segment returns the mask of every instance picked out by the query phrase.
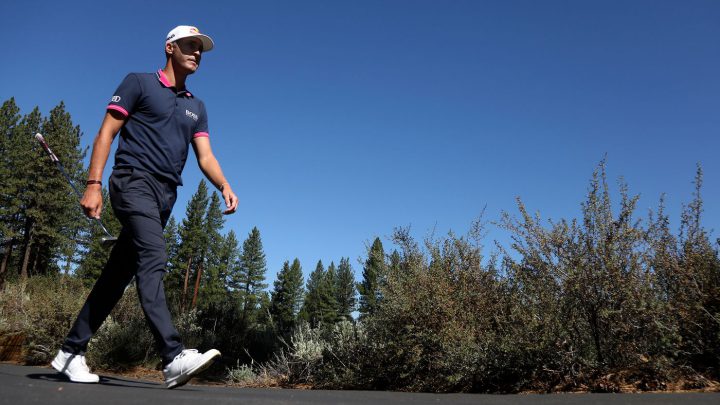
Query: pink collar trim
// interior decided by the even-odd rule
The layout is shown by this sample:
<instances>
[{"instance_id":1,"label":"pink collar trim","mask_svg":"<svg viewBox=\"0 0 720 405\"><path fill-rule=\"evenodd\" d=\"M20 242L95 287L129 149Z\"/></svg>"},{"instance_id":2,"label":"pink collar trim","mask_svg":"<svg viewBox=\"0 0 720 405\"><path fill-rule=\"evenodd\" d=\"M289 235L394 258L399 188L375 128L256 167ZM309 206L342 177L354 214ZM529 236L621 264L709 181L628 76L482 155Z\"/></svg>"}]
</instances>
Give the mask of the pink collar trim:
<instances>
[{"instance_id":1,"label":"pink collar trim","mask_svg":"<svg viewBox=\"0 0 720 405\"><path fill-rule=\"evenodd\" d=\"M162 69L158 69L157 74L158 80L166 87L173 87L169 81L169 80Z\"/></svg>"},{"instance_id":2,"label":"pink collar trim","mask_svg":"<svg viewBox=\"0 0 720 405\"><path fill-rule=\"evenodd\" d=\"M157 73L156 74L158 79L161 83L163 86L168 87L168 88L173 87L169 81L169 80L162 69L158 69ZM192 97L192 94L188 91L186 90L185 92L188 97Z\"/></svg>"}]
</instances>

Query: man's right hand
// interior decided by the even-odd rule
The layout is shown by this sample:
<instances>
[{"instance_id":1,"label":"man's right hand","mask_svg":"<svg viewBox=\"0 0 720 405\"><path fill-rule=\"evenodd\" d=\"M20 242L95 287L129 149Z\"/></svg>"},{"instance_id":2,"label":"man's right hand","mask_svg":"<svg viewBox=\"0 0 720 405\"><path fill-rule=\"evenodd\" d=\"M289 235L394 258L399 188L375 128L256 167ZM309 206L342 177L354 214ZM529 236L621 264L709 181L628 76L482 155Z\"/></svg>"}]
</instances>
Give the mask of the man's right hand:
<instances>
[{"instance_id":1,"label":"man's right hand","mask_svg":"<svg viewBox=\"0 0 720 405\"><path fill-rule=\"evenodd\" d=\"M85 191L80 203L86 216L90 218L95 218L99 219L102 209L103 202L101 189L101 185L97 184L88 185Z\"/></svg>"},{"instance_id":2,"label":"man's right hand","mask_svg":"<svg viewBox=\"0 0 720 405\"><path fill-rule=\"evenodd\" d=\"M119 112L115 110L108 110L98 133L94 140L90 163L88 170L88 177L91 179L101 179L103 172L111 147L114 138L125 123L125 117ZM93 218L100 218L103 203L102 198L102 184L88 184L84 194L80 202L86 216Z\"/></svg>"}]
</instances>

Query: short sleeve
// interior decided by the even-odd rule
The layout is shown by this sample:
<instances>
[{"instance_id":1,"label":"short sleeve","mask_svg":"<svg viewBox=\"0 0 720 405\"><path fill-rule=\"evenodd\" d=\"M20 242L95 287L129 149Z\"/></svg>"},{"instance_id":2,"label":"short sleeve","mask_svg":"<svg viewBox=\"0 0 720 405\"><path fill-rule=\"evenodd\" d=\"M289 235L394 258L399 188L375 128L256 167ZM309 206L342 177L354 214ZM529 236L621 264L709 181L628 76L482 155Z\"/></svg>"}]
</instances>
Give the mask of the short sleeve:
<instances>
[{"instance_id":1,"label":"short sleeve","mask_svg":"<svg viewBox=\"0 0 720 405\"><path fill-rule=\"evenodd\" d=\"M140 83L136 75L131 73L127 75L123 81L119 86L112 97L107 109L108 110L115 110L127 117L133 110L137 101L140 97L141 93L141 88Z\"/></svg>"},{"instance_id":2,"label":"short sleeve","mask_svg":"<svg viewBox=\"0 0 720 405\"><path fill-rule=\"evenodd\" d=\"M200 102L200 112L196 126L195 132L192 138L205 137L209 137L208 123L208 119L207 114L204 103Z\"/></svg>"}]
</instances>

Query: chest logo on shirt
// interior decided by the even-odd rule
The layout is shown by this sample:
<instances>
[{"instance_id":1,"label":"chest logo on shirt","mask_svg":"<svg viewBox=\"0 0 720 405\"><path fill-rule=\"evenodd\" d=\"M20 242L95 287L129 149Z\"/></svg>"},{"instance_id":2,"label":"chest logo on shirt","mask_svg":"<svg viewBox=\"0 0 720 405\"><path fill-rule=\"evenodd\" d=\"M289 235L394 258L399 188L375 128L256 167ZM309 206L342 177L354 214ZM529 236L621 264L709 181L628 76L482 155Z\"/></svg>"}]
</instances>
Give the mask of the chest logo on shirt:
<instances>
[{"instance_id":1,"label":"chest logo on shirt","mask_svg":"<svg viewBox=\"0 0 720 405\"><path fill-rule=\"evenodd\" d=\"M116 103L121 101L121 97L116 95L112 97L111 101Z\"/></svg>"},{"instance_id":2,"label":"chest logo on shirt","mask_svg":"<svg viewBox=\"0 0 720 405\"><path fill-rule=\"evenodd\" d=\"M198 116L197 114L192 112L188 110L185 111L187 117L189 117L196 121L198 120Z\"/></svg>"}]
</instances>

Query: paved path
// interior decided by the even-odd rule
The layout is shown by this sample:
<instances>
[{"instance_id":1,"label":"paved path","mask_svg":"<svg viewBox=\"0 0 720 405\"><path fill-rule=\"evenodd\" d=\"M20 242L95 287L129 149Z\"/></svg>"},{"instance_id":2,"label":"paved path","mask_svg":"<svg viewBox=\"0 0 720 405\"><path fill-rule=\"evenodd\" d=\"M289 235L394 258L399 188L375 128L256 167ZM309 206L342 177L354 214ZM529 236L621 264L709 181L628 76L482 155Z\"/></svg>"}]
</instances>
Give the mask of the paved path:
<instances>
[{"instance_id":1,"label":"paved path","mask_svg":"<svg viewBox=\"0 0 720 405\"><path fill-rule=\"evenodd\" d=\"M114 405L119 404L141 404L145 405L216 404L382 404L488 404L492 405L519 404L543 405L548 404L680 404L684 405L707 404L720 405L720 394L565 394L543 395L488 395L466 394L423 394L390 392L263 389L234 388L210 386L189 385L169 391L161 383L106 376L101 376L101 384L73 384L50 368L30 367L7 364L0 364L0 404L26 404L33 403L67 405L90 404Z\"/></svg>"}]
</instances>

